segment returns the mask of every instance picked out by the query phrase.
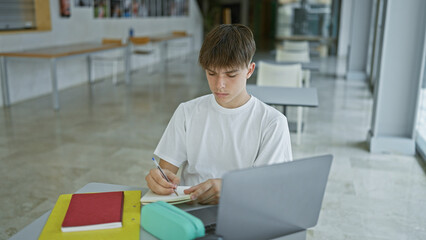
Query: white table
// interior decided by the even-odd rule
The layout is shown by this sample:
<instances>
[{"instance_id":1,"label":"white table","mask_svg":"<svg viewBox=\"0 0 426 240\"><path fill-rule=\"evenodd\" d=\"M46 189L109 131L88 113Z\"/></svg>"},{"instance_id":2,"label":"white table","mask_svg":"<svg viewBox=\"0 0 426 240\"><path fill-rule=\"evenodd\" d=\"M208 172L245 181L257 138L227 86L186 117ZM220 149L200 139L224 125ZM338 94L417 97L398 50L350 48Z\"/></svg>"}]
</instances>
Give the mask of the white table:
<instances>
[{"instance_id":1,"label":"white table","mask_svg":"<svg viewBox=\"0 0 426 240\"><path fill-rule=\"evenodd\" d=\"M264 86L260 86L251 84L247 84L247 89L248 93L254 96L260 100L267 104L284 106L284 110L288 106L314 107L318 107L318 97L316 88L300 88L282 87Z\"/></svg>"},{"instance_id":2,"label":"white table","mask_svg":"<svg viewBox=\"0 0 426 240\"><path fill-rule=\"evenodd\" d=\"M93 82L91 74L91 54L106 51L115 50L120 48L124 50L123 54L126 60L124 63L126 84L130 82L129 64L127 63L128 57L127 49L126 45L118 44L110 44L92 43L88 42L86 43L82 43L34 49L14 52L6 52L0 53L1 61L1 69L2 75L1 79L3 95L3 103L5 107L10 107L9 86L7 68L7 60L10 58L18 58L37 59L48 60L50 64L50 74L52 82L52 98L54 110L59 110L58 80L57 79L57 60L67 59L73 57L86 57L87 61L88 81L91 86Z\"/></svg>"},{"instance_id":3,"label":"white table","mask_svg":"<svg viewBox=\"0 0 426 240\"><path fill-rule=\"evenodd\" d=\"M283 87L261 86L251 84L247 84L247 89L248 93L254 96L263 102L270 105L276 105L283 106L283 114L286 115L286 107L289 106L312 107L318 107L318 97L316 88L297 88ZM296 131L297 127L295 122L288 122L290 132L291 131ZM302 124L302 130L303 128L303 122Z\"/></svg>"},{"instance_id":4,"label":"white table","mask_svg":"<svg viewBox=\"0 0 426 240\"><path fill-rule=\"evenodd\" d=\"M51 211L49 211L34 221L16 234L8 240L37 240L49 216ZM147 188L133 187L120 185L100 183L89 183L75 193L101 192L120 191L137 190L141 190L143 194L147 192ZM306 231L302 231L296 233L281 237L276 239L285 240L305 240L306 235ZM147 240L153 240L157 239L147 232L141 227L140 230L140 239ZM178 206L184 210L189 208L193 209L194 206L182 204ZM200 207L199 205L194 207Z\"/></svg>"},{"instance_id":5,"label":"white table","mask_svg":"<svg viewBox=\"0 0 426 240\"><path fill-rule=\"evenodd\" d=\"M282 65L288 65L297 64L301 64L302 70L316 71L320 71L320 67L318 63L306 62L288 61L278 61L280 62L273 60L260 60L263 62L271 64Z\"/></svg>"},{"instance_id":6,"label":"white table","mask_svg":"<svg viewBox=\"0 0 426 240\"><path fill-rule=\"evenodd\" d=\"M160 45L160 59L161 63L163 63L165 68L165 72L169 71L168 70L166 61L167 59L169 45L169 41L173 41L174 40L188 38L190 51L192 51L194 46L194 40L192 35L190 34L181 34L165 33L167 34L162 34L154 35L150 36L150 40L154 43L159 43Z\"/></svg>"}]
</instances>

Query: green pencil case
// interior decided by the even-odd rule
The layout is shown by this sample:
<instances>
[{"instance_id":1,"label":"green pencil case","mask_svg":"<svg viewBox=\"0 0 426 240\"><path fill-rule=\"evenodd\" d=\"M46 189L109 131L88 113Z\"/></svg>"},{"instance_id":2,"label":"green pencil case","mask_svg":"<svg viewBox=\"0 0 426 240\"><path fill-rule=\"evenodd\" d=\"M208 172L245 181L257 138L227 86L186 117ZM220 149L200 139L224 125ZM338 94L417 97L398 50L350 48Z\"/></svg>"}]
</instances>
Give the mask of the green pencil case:
<instances>
[{"instance_id":1,"label":"green pencil case","mask_svg":"<svg viewBox=\"0 0 426 240\"><path fill-rule=\"evenodd\" d=\"M143 206L141 210L141 225L145 230L154 236L162 240L166 240L170 239L177 240L193 239L199 237L205 236L205 229L202 221L198 218L170 204L160 201Z\"/></svg>"}]
</instances>

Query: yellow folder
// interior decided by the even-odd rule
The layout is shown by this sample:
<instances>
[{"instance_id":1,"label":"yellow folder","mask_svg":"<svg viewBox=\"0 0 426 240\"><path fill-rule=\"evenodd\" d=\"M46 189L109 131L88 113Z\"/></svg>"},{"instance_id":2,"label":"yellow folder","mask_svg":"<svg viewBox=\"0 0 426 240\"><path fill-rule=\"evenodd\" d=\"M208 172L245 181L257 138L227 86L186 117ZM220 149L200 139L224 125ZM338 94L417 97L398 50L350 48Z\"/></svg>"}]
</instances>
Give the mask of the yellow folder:
<instances>
[{"instance_id":1,"label":"yellow folder","mask_svg":"<svg viewBox=\"0 0 426 240\"><path fill-rule=\"evenodd\" d=\"M124 191L124 195L123 214L122 219L124 227L112 229L97 230L73 232L61 232L61 225L64 218L70 202L72 194L66 194L60 195L40 235L39 240L52 240L50 239L65 240L89 239L98 240L118 240L122 239L131 240L139 240L140 226L140 205L141 191Z\"/></svg>"}]
</instances>

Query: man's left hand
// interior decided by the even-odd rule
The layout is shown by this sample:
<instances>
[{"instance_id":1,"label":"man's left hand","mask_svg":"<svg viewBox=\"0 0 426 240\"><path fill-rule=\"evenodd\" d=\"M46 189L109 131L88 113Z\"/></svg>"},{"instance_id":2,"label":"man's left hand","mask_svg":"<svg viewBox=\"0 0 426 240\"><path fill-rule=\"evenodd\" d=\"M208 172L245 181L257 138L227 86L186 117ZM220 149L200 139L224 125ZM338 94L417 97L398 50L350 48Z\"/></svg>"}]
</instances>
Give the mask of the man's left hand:
<instances>
[{"instance_id":1,"label":"man's left hand","mask_svg":"<svg viewBox=\"0 0 426 240\"><path fill-rule=\"evenodd\" d=\"M196 201L201 204L217 204L219 203L222 180L223 179L210 179L206 181L190 188L185 190L184 191L185 194L192 194L191 196L191 200Z\"/></svg>"}]
</instances>

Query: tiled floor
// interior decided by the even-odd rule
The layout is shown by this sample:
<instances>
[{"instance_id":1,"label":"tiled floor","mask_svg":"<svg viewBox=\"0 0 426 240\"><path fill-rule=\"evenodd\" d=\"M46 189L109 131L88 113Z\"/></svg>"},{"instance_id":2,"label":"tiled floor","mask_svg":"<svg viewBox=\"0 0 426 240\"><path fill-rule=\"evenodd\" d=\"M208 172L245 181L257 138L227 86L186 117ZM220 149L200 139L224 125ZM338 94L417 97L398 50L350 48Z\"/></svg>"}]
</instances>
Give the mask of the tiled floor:
<instances>
[{"instance_id":1,"label":"tiled floor","mask_svg":"<svg viewBox=\"0 0 426 240\"><path fill-rule=\"evenodd\" d=\"M170 63L168 74L162 73L148 74L142 70L132 75L133 84L114 86L110 80L97 83L91 93L86 84L60 92L61 112L52 112L50 95L13 105L10 109L0 111L0 238L5 240L53 207L56 200L60 194L73 192L90 182L101 182L145 187L144 176L152 166L150 161L153 151L178 103L210 92L203 72L195 63L197 59L194 55L191 61L184 63ZM332 58L320 61L322 71L312 74L311 86L318 88L320 107L307 110L305 116L306 127L300 145L293 145L294 158L332 152L334 159L318 225L308 232L307 239L349 240L362 239L426 239L426 178L424 165L418 157L390 155L369 154L365 142L371 119L372 97L365 83L335 78L336 60Z\"/></svg>"}]
</instances>

